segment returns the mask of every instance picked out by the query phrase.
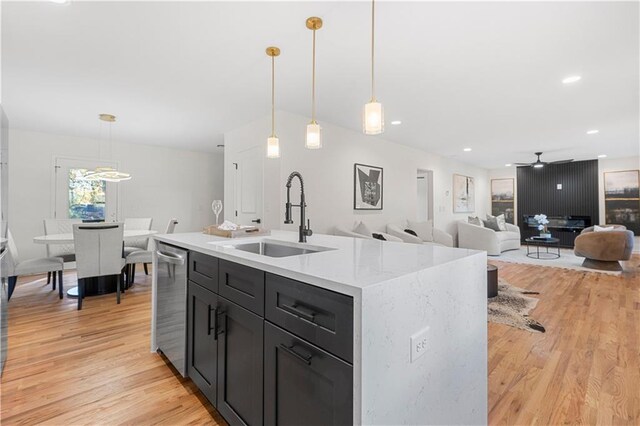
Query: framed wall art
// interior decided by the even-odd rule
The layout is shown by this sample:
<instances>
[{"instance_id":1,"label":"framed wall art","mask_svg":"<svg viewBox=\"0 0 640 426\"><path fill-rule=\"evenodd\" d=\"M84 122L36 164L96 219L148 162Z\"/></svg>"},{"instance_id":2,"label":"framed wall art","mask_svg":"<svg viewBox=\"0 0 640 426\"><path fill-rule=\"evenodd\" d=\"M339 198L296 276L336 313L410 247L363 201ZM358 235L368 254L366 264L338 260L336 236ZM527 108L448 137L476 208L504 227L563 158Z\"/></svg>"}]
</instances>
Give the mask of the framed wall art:
<instances>
[{"instance_id":1,"label":"framed wall art","mask_svg":"<svg viewBox=\"0 0 640 426\"><path fill-rule=\"evenodd\" d=\"M356 163L354 166L354 210L383 210L383 168L361 164Z\"/></svg>"},{"instance_id":2,"label":"framed wall art","mask_svg":"<svg viewBox=\"0 0 640 426\"><path fill-rule=\"evenodd\" d=\"M469 213L475 211L475 194L474 179L475 178L456 174L453 175L453 213Z\"/></svg>"},{"instance_id":3,"label":"framed wall art","mask_svg":"<svg viewBox=\"0 0 640 426\"><path fill-rule=\"evenodd\" d=\"M640 235L640 170L627 170L623 171L604 172L605 224L615 224L624 225L636 235Z\"/></svg>"},{"instance_id":4,"label":"framed wall art","mask_svg":"<svg viewBox=\"0 0 640 426\"><path fill-rule=\"evenodd\" d=\"M507 223L515 224L515 201L514 178L502 178L500 179L491 179L491 210L494 217L503 214Z\"/></svg>"}]
</instances>

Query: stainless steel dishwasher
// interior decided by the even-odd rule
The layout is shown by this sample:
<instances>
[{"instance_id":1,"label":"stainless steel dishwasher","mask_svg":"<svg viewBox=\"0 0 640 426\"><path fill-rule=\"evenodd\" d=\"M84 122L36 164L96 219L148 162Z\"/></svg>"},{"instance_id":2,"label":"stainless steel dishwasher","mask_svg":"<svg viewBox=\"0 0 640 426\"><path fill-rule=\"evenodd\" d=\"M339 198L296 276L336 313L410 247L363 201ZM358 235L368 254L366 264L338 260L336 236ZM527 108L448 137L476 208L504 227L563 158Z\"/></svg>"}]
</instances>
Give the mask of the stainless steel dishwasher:
<instances>
[{"instance_id":1,"label":"stainless steel dishwasher","mask_svg":"<svg viewBox=\"0 0 640 426\"><path fill-rule=\"evenodd\" d=\"M188 251L159 242L156 249L157 265L157 279L156 316L156 343L158 348L169 360L182 376L186 378L186 360L187 316L186 310L187 302L187 272L188 264L187 259Z\"/></svg>"}]
</instances>

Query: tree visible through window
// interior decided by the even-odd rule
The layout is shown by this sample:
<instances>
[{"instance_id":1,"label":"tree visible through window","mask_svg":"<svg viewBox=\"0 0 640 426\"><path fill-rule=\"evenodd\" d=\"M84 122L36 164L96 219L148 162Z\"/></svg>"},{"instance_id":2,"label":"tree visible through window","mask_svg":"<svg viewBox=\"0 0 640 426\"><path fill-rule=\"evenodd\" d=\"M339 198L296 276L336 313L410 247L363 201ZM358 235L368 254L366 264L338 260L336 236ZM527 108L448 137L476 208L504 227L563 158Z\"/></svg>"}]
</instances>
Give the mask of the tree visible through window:
<instances>
[{"instance_id":1,"label":"tree visible through window","mask_svg":"<svg viewBox=\"0 0 640 426\"><path fill-rule=\"evenodd\" d=\"M69 169L69 218L77 218L85 220L105 220L105 203L106 181L86 180L85 175L90 171L86 169L72 169Z\"/></svg>"}]
</instances>

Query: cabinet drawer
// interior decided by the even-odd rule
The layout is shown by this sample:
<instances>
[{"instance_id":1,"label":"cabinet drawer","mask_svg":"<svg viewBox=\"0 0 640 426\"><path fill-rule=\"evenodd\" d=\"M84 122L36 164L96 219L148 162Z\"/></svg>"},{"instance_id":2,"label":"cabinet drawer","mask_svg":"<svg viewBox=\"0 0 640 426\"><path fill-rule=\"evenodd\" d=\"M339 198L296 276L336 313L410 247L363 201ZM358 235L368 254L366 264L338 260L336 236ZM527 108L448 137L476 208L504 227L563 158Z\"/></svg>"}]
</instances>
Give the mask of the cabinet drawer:
<instances>
[{"instance_id":1,"label":"cabinet drawer","mask_svg":"<svg viewBox=\"0 0 640 426\"><path fill-rule=\"evenodd\" d=\"M206 288L216 293L218 292L218 259L214 257L191 251L189 254L189 279Z\"/></svg>"},{"instance_id":2,"label":"cabinet drawer","mask_svg":"<svg viewBox=\"0 0 640 426\"><path fill-rule=\"evenodd\" d=\"M264 317L264 272L256 269L224 260L219 260L219 294L224 297L253 312Z\"/></svg>"},{"instance_id":3,"label":"cabinet drawer","mask_svg":"<svg viewBox=\"0 0 640 426\"><path fill-rule=\"evenodd\" d=\"M265 316L268 320L351 363L353 362L353 298L286 278L267 273L266 278L265 307Z\"/></svg>"}]
</instances>

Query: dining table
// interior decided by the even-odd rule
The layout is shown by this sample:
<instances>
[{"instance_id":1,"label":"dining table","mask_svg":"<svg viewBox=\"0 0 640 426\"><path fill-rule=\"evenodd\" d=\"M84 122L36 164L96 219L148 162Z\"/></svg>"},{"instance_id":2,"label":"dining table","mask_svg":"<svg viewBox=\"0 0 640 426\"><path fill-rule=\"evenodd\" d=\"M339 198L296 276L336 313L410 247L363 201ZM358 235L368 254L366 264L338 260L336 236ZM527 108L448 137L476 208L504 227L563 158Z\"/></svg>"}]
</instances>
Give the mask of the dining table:
<instances>
[{"instance_id":1,"label":"dining table","mask_svg":"<svg viewBox=\"0 0 640 426\"><path fill-rule=\"evenodd\" d=\"M118 277L96 277L94 278L85 278L85 296L97 295L116 292ZM34 243L47 245L52 244L73 244L74 240L73 233L63 233L59 234L53 234L37 236L33 239ZM154 230L123 230L124 245L126 246L127 240L138 239L149 237L158 232ZM78 286L66 290L67 296L72 297L78 297Z\"/></svg>"}]
</instances>

